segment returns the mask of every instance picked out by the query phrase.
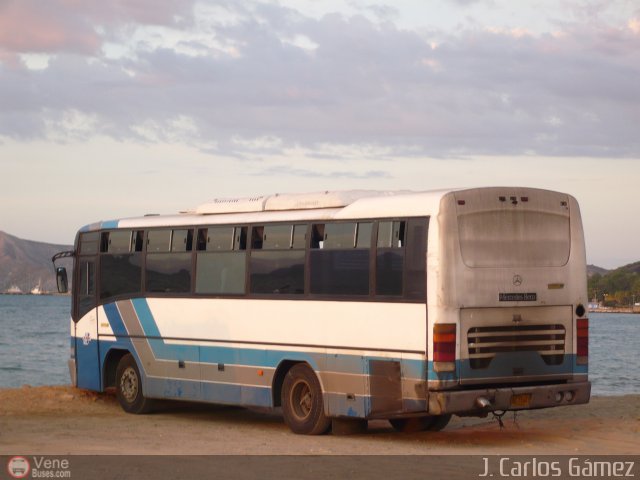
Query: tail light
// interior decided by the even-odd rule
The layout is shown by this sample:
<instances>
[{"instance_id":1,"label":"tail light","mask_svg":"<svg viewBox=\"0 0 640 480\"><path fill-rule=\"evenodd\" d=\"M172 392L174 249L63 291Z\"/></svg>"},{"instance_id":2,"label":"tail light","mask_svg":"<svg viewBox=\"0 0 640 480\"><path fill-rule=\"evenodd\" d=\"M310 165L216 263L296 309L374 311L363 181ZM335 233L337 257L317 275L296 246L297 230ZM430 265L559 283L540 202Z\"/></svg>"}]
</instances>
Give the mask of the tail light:
<instances>
[{"instance_id":1,"label":"tail light","mask_svg":"<svg viewBox=\"0 0 640 480\"><path fill-rule=\"evenodd\" d=\"M589 325L588 318L578 318L576 324L577 322L577 365L588 365L588 359Z\"/></svg>"},{"instance_id":2,"label":"tail light","mask_svg":"<svg viewBox=\"0 0 640 480\"><path fill-rule=\"evenodd\" d=\"M438 372L448 372L455 371L456 349L456 324L435 324L433 332L433 354L434 370Z\"/></svg>"}]
</instances>

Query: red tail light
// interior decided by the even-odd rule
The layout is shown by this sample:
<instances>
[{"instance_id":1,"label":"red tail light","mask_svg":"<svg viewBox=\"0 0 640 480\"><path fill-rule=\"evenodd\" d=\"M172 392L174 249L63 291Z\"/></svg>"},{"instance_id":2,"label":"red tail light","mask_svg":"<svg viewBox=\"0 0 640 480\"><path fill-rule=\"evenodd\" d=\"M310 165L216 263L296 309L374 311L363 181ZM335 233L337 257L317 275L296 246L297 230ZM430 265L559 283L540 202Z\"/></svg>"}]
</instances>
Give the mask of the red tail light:
<instances>
[{"instance_id":1,"label":"red tail light","mask_svg":"<svg viewBox=\"0 0 640 480\"><path fill-rule=\"evenodd\" d=\"M588 318L579 318L576 323L577 325L577 364L582 365L588 364L589 325Z\"/></svg>"},{"instance_id":2,"label":"red tail light","mask_svg":"<svg viewBox=\"0 0 640 480\"><path fill-rule=\"evenodd\" d=\"M435 324L433 332L433 358L435 371L455 371L456 349L456 324Z\"/></svg>"}]
</instances>

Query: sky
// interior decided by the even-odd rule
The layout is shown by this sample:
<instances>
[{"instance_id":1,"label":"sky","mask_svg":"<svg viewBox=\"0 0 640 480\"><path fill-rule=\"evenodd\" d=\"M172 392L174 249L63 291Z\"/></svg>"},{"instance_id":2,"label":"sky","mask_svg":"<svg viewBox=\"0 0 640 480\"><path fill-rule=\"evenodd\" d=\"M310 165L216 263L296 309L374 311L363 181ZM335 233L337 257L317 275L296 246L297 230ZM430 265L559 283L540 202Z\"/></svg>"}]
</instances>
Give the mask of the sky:
<instances>
[{"instance_id":1,"label":"sky","mask_svg":"<svg viewBox=\"0 0 640 480\"><path fill-rule=\"evenodd\" d=\"M70 244L78 227L100 220L181 211L220 197L240 197L260 194L352 189L415 190L502 185L532 186L574 194L581 205L589 262L610 269L639 260L640 160L640 0L241 0L0 0L0 230L25 239Z\"/></svg>"}]
</instances>

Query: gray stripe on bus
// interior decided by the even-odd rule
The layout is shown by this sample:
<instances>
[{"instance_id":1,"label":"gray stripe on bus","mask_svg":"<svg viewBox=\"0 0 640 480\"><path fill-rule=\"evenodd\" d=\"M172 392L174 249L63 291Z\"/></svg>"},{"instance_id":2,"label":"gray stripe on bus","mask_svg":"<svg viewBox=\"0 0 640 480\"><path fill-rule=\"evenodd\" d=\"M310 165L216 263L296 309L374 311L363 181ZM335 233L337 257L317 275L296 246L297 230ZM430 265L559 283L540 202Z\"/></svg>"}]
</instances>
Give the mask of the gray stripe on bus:
<instances>
[{"instance_id":1,"label":"gray stripe on bus","mask_svg":"<svg viewBox=\"0 0 640 480\"><path fill-rule=\"evenodd\" d=\"M136 313L131 299L115 302L123 322L129 334L139 338L130 338L141 364L140 366L144 371L147 376L165 376L166 372L158 365L148 340L144 338L144 331Z\"/></svg>"}]
</instances>

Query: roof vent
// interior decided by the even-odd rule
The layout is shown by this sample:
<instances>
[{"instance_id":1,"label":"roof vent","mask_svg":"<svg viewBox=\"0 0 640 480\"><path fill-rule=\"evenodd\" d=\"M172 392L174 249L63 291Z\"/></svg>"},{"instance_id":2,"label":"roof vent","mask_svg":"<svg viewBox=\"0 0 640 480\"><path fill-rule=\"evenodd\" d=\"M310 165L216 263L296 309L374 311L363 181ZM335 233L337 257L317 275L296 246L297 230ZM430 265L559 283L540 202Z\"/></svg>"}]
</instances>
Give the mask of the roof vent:
<instances>
[{"instance_id":1,"label":"roof vent","mask_svg":"<svg viewBox=\"0 0 640 480\"><path fill-rule=\"evenodd\" d=\"M341 208L349 205L362 198L387 196L396 195L404 192L398 192L367 190L351 190L347 191L327 191L308 193L275 194L266 196L239 198L231 198L215 199L208 203L198 206L194 213L203 215L210 214L216 214L250 212L296 210L335 208Z\"/></svg>"},{"instance_id":2,"label":"roof vent","mask_svg":"<svg viewBox=\"0 0 640 480\"><path fill-rule=\"evenodd\" d=\"M231 198L219 198L199 206L195 210L195 214L215 214L234 213L251 212L264 211L264 207L267 197L263 196L259 196L257 197Z\"/></svg>"}]
</instances>

